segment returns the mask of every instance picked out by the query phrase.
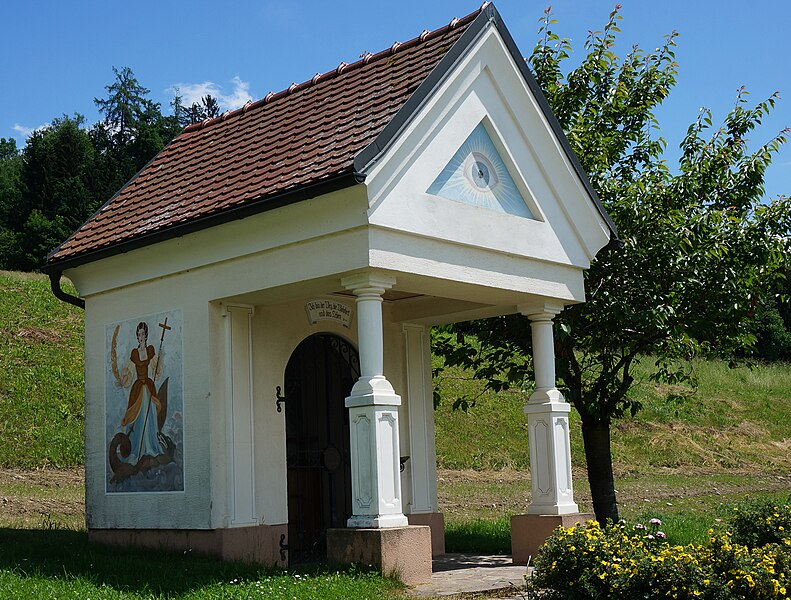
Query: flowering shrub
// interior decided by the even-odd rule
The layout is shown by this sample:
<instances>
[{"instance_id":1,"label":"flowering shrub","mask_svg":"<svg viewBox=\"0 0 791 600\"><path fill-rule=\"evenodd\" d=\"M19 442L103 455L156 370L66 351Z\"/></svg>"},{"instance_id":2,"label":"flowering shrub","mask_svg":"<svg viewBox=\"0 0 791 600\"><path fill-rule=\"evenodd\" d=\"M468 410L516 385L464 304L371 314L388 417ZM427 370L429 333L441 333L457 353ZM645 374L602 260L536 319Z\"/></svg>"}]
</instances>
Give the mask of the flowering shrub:
<instances>
[{"instance_id":1,"label":"flowering shrub","mask_svg":"<svg viewBox=\"0 0 791 600\"><path fill-rule=\"evenodd\" d=\"M773 502L767 499L759 500L748 500L733 509L733 513L729 519L729 529L733 534L734 542L752 547L756 547L771 543L781 544L786 540L791 540L791 496L784 502Z\"/></svg>"},{"instance_id":2,"label":"flowering shrub","mask_svg":"<svg viewBox=\"0 0 791 600\"><path fill-rule=\"evenodd\" d=\"M717 537L711 530L709 543L704 545L672 546L660 534L661 522L651 520L648 526L640 524L630 527L623 522L605 527L593 522L570 528L558 528L544 545L535 562L535 574L528 581L528 592L543 600L608 598L631 599L672 598L682 599L695 598L711 600L788 598L791 590L791 541L754 548L734 543L729 533Z\"/></svg>"}]
</instances>

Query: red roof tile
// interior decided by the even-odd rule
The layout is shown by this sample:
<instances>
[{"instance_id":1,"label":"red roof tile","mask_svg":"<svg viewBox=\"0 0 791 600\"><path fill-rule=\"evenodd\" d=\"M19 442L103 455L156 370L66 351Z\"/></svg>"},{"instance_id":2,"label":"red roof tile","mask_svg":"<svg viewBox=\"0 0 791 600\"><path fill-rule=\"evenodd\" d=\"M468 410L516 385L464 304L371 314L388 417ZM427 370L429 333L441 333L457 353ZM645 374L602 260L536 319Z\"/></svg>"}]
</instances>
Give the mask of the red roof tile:
<instances>
[{"instance_id":1,"label":"red roof tile","mask_svg":"<svg viewBox=\"0 0 791 600\"><path fill-rule=\"evenodd\" d=\"M145 243L183 233L183 226L242 207L262 204L285 193L346 176L344 186L352 181L355 156L373 142L481 11L476 12L435 31L423 33L415 39L367 56L351 65L341 63L338 68L301 83L203 123L188 126L142 170L77 231L48 257L48 267L57 267L57 263L77 264L101 257L104 252L143 238Z\"/></svg>"}]
</instances>

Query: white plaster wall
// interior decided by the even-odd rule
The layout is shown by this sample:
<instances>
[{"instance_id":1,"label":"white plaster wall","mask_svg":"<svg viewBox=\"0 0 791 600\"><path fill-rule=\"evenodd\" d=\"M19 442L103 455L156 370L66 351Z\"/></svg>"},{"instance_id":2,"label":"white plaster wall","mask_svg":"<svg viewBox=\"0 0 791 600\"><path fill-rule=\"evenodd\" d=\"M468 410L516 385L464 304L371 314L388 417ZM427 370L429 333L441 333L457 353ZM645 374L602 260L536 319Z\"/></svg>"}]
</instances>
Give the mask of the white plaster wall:
<instances>
[{"instance_id":1,"label":"white plaster wall","mask_svg":"<svg viewBox=\"0 0 791 600\"><path fill-rule=\"evenodd\" d=\"M212 303L199 291L184 295L187 275L132 287L89 299L86 305L86 456L87 502L91 528L216 528L233 526L228 498L229 462L227 454L228 406L226 326L224 303ZM182 309L184 337L185 491L177 493L106 494L104 482L106 470L106 444L104 426L104 385L106 364L105 327L109 323L175 308ZM285 435L285 412L277 413L275 406L275 386L282 385L287 362L296 346L309 335L320 332L334 333L357 345L356 319L349 329L328 320L310 325L304 309L305 302L318 296L310 296L285 304L255 307L252 319L252 365L253 429L255 517L259 523L280 524L287 523ZM403 399L399 417L402 455L409 453L409 441L403 338L400 326L390 320L391 305L384 303L385 374ZM354 298L335 296L335 300L355 307Z\"/></svg>"},{"instance_id":2,"label":"white plaster wall","mask_svg":"<svg viewBox=\"0 0 791 600\"><path fill-rule=\"evenodd\" d=\"M543 296L577 303L585 299L583 271L575 266L560 265L476 247L463 247L458 244L449 244L428 236L415 236L390 228L372 228L370 235L370 250L369 263L374 267L391 269L400 273L434 280L411 290L464 300L497 304L499 295L505 292ZM463 289L453 289L456 282L466 284Z\"/></svg>"},{"instance_id":3,"label":"white plaster wall","mask_svg":"<svg viewBox=\"0 0 791 600\"><path fill-rule=\"evenodd\" d=\"M89 528L159 527L204 528L209 527L211 500L210 485L211 479L209 434L211 427L211 406L214 399L209 360L211 343L208 305L199 293L186 295L176 278L133 286L86 300L85 319L86 406L86 500ZM105 493L107 446L105 432L105 372L110 368L105 333L107 324L175 309L182 310L183 324L184 492L144 493Z\"/></svg>"}]
</instances>

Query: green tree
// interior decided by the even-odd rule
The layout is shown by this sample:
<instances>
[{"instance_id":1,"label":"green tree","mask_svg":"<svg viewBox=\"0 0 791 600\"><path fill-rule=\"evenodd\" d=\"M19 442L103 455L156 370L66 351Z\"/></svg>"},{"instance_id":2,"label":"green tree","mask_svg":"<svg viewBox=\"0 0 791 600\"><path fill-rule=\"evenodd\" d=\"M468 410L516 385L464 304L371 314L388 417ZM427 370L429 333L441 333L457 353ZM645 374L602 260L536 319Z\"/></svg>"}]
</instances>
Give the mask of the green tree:
<instances>
[{"instance_id":1,"label":"green tree","mask_svg":"<svg viewBox=\"0 0 791 600\"><path fill-rule=\"evenodd\" d=\"M623 246L612 244L601 252L585 275L587 303L568 307L555 320L555 343L559 384L566 398L580 414L588 475L597 520L618 519L610 443L612 420L639 411L640 403L632 393L636 364L648 359L656 365L652 380L674 383L695 382L685 359L694 356L729 356L756 343L750 321L757 303L782 275L791 247L787 233L791 228L791 204L785 196L769 203L762 202L764 172L787 135L787 129L750 152L747 139L774 105L776 96L749 107L744 89L739 91L735 105L720 127L713 127L711 111L703 109L681 142L678 168L672 171L664 161L665 140L651 136L657 125L653 112L675 84L677 66L674 59L675 33L668 36L663 46L647 54L635 46L621 59L614 52L620 17L616 6L603 30L589 34L581 64L567 71L572 49L570 42L551 31L555 22L548 10L541 19L540 39L527 61L617 228ZM435 350L447 363L471 368L494 391L531 379L529 323L525 317L510 316L460 325L435 335Z\"/></svg>"},{"instance_id":2,"label":"green tree","mask_svg":"<svg viewBox=\"0 0 791 600\"><path fill-rule=\"evenodd\" d=\"M17 245L16 235L12 225L16 215L20 209L22 197L20 172L21 173L22 160L16 145L15 140L11 139L0 138L0 269L12 269L13 265L10 259Z\"/></svg>"},{"instance_id":3,"label":"green tree","mask_svg":"<svg viewBox=\"0 0 791 600\"><path fill-rule=\"evenodd\" d=\"M95 98L94 102L105 118L91 128L90 137L98 156L97 172L101 175L108 198L150 161L181 129L178 114L167 116L162 114L160 104L153 101L148 97L150 90L141 85L129 67L113 68L115 79L106 89L108 94L104 99ZM183 111L179 98L173 109L178 113Z\"/></svg>"},{"instance_id":4,"label":"green tree","mask_svg":"<svg viewBox=\"0 0 791 600\"><path fill-rule=\"evenodd\" d=\"M105 127L112 133L112 137L118 145L124 146L135 136L138 123L145 112L151 107L152 102L147 96L151 91L139 84L130 67L116 68L112 68L116 80L106 87L109 96L104 99L95 98L94 102L99 110L104 116Z\"/></svg>"},{"instance_id":5,"label":"green tree","mask_svg":"<svg viewBox=\"0 0 791 600\"><path fill-rule=\"evenodd\" d=\"M96 182L94 174L95 154L90 138L83 127L84 117L78 116L55 119L50 126L33 132L22 151L20 172L21 198L17 210L7 225L16 234L16 249L8 258L14 269L33 270L41 266L48 252L75 230L98 206L101 199L96 193Z\"/></svg>"},{"instance_id":6,"label":"green tree","mask_svg":"<svg viewBox=\"0 0 791 600\"><path fill-rule=\"evenodd\" d=\"M183 109L181 124L185 126L194 123L199 123L206 119L211 119L220 116L221 112L217 99L208 94L201 98L200 102L193 103L190 107Z\"/></svg>"},{"instance_id":7,"label":"green tree","mask_svg":"<svg viewBox=\"0 0 791 600\"><path fill-rule=\"evenodd\" d=\"M746 356L768 361L791 361L791 283L787 278L777 284L778 285L774 292L763 297L756 306L754 332L757 340L752 354Z\"/></svg>"},{"instance_id":8,"label":"green tree","mask_svg":"<svg viewBox=\"0 0 791 600\"><path fill-rule=\"evenodd\" d=\"M86 130L83 116L57 118L47 127L34 131L20 154L13 140L0 139L0 268L30 270L38 268L47 254L77 228L174 137L182 129L177 115L164 116L159 105L148 98L149 90L140 85L131 70L126 67L119 70L114 68L115 81L107 87L108 98L94 100L105 118Z\"/></svg>"}]
</instances>

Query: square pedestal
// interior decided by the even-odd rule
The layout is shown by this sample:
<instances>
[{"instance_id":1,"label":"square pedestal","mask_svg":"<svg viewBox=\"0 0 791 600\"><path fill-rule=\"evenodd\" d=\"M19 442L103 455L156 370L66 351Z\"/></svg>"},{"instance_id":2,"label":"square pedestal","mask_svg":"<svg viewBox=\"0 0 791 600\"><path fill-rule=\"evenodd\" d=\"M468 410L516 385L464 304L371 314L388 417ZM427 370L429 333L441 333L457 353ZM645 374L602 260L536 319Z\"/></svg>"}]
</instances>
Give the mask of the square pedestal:
<instances>
[{"instance_id":1,"label":"square pedestal","mask_svg":"<svg viewBox=\"0 0 791 600\"><path fill-rule=\"evenodd\" d=\"M590 520L595 520L595 516L591 513L575 513L564 515L535 515L527 514L511 516L512 560L514 564L526 564L536 556L540 547L558 526L570 527L577 523L584 523Z\"/></svg>"},{"instance_id":2,"label":"square pedestal","mask_svg":"<svg viewBox=\"0 0 791 600\"><path fill-rule=\"evenodd\" d=\"M380 529L364 529L340 528L327 530L327 558L329 564L352 564L369 565L381 571L383 575L396 577L408 585L430 582L432 573L431 534L429 526L407 526L403 527Z\"/></svg>"},{"instance_id":3,"label":"square pedestal","mask_svg":"<svg viewBox=\"0 0 791 600\"><path fill-rule=\"evenodd\" d=\"M432 557L441 556L445 554L445 544L444 517L443 513L416 513L406 515L410 525L426 525L430 527L431 531L431 535Z\"/></svg>"}]
</instances>

